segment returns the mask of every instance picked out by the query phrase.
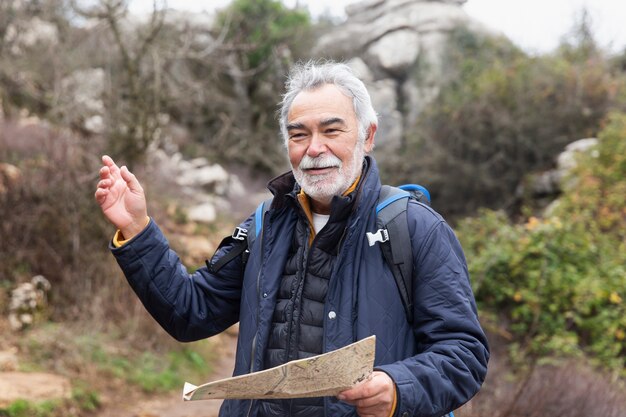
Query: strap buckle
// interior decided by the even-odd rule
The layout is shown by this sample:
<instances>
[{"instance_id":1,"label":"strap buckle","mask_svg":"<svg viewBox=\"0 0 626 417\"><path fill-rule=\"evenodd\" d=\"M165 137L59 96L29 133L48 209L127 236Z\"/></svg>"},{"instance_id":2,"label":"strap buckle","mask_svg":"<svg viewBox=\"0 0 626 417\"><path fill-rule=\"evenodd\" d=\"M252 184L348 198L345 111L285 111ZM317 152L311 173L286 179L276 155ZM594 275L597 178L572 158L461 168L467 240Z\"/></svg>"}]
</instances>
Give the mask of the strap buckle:
<instances>
[{"instance_id":1,"label":"strap buckle","mask_svg":"<svg viewBox=\"0 0 626 417\"><path fill-rule=\"evenodd\" d=\"M383 243L388 241L389 239L389 234L387 230L388 229L380 229L374 233L368 232L366 234L368 240L369 246L373 246L378 242L379 242Z\"/></svg>"},{"instance_id":2,"label":"strap buckle","mask_svg":"<svg viewBox=\"0 0 626 417\"><path fill-rule=\"evenodd\" d=\"M234 232L233 230L232 238L238 240L244 240L247 238L248 230L240 227L235 227Z\"/></svg>"}]
</instances>

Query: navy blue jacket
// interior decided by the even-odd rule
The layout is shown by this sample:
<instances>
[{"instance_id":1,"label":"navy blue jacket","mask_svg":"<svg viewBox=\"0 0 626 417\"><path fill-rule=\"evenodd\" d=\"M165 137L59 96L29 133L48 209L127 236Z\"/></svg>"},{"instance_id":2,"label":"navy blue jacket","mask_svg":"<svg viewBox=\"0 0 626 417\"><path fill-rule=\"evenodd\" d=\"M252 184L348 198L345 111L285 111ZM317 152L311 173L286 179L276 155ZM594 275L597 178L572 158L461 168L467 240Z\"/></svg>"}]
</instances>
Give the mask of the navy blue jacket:
<instances>
[{"instance_id":1,"label":"navy blue jacket","mask_svg":"<svg viewBox=\"0 0 626 417\"><path fill-rule=\"evenodd\" d=\"M355 210L348 221L348 227L335 269L331 277L326 301L323 345L326 353L373 334L377 335L375 369L386 372L394 380L398 392L397 416L439 417L465 403L477 392L485 378L489 353L485 336L479 323L465 259L458 240L446 222L432 208L410 201L407 214L414 258L414 322L409 324L392 274L385 262L379 246L368 246L366 232L376 232L375 208L381 186L375 161L370 160L371 166L363 181ZM155 223L151 221L145 230L123 246L112 250L128 281L147 309L166 331L180 341L192 341L217 334L239 321L239 333L234 376L262 369L277 293L297 217L293 209L284 203L285 195L276 195L264 218L263 233L254 243L244 272L239 257L228 263L215 275L203 267L190 275ZM256 416L256 402L248 400L225 400L219 416ZM357 416L354 407L327 396L325 403L325 416ZM218 257L230 251L228 246L220 249ZM248 229L252 216L239 226Z\"/></svg>"}]
</instances>

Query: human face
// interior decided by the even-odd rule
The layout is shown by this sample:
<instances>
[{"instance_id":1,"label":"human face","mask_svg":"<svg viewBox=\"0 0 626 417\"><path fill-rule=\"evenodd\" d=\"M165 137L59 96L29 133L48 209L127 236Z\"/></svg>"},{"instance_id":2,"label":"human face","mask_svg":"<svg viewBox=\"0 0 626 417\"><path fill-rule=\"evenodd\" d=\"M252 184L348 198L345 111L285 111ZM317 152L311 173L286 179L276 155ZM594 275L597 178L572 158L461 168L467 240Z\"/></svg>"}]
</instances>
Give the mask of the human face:
<instances>
[{"instance_id":1,"label":"human face","mask_svg":"<svg viewBox=\"0 0 626 417\"><path fill-rule=\"evenodd\" d=\"M314 90L301 92L295 97L287 117L288 147L289 159L296 179L306 194L311 197L313 210L321 214L330 212L330 203L333 196L340 195L347 190L360 174L364 155L372 149L373 136L376 129L375 125L370 126L370 132L364 141L360 141L358 136L358 122L351 98L342 93L337 86L326 84Z\"/></svg>"}]
</instances>

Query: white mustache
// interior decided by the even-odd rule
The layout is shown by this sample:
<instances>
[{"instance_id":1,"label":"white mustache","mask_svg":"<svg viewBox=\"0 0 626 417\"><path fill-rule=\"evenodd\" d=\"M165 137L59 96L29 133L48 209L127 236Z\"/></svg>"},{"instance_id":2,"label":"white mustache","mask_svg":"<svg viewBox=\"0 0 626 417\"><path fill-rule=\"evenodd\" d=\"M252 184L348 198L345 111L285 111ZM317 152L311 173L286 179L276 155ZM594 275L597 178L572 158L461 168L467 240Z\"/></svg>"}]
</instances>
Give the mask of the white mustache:
<instances>
[{"instance_id":1,"label":"white mustache","mask_svg":"<svg viewBox=\"0 0 626 417\"><path fill-rule=\"evenodd\" d=\"M329 155L321 156L316 158L312 158L306 155L302 158L299 165L299 169L303 170L306 169L316 169L336 167L337 168L341 168L342 162L339 158L331 154L327 154Z\"/></svg>"}]
</instances>

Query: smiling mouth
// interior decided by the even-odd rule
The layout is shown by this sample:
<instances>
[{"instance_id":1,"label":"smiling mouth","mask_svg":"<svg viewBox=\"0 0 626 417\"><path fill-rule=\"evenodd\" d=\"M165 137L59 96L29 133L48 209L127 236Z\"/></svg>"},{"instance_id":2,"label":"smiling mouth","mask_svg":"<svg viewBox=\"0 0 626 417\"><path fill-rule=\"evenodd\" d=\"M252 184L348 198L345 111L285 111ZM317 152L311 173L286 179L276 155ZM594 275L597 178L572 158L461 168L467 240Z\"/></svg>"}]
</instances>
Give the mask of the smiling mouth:
<instances>
[{"instance_id":1,"label":"smiling mouth","mask_svg":"<svg viewBox=\"0 0 626 417\"><path fill-rule=\"evenodd\" d=\"M302 170L308 174L312 174L315 175L324 174L330 172L331 170L338 169L338 167L334 166L330 166L328 167L307 168Z\"/></svg>"}]
</instances>

